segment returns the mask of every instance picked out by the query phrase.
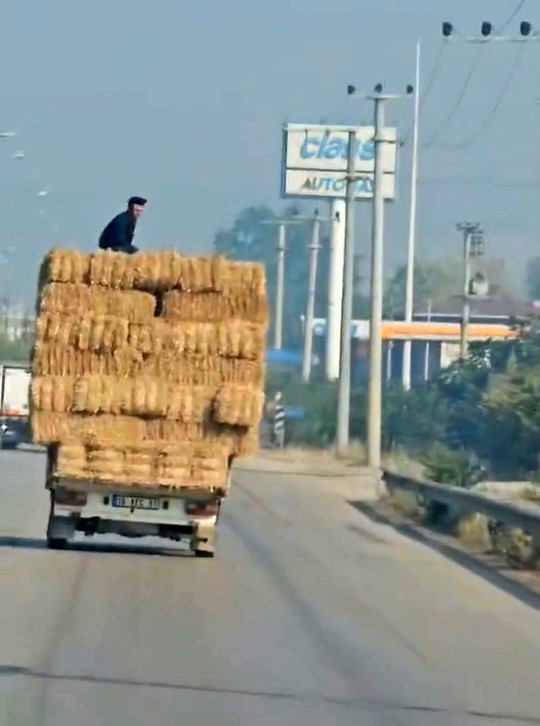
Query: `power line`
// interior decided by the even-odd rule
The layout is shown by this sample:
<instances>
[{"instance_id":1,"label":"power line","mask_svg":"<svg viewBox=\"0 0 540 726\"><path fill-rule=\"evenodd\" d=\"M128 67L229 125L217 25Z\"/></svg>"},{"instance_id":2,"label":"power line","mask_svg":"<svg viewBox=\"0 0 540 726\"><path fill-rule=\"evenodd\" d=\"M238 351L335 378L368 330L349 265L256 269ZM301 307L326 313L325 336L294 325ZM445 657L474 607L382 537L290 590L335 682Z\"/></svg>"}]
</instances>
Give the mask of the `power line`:
<instances>
[{"instance_id":1,"label":"power line","mask_svg":"<svg viewBox=\"0 0 540 726\"><path fill-rule=\"evenodd\" d=\"M477 69L481 59L484 46L482 45L476 48L476 56L473 61L466 77L462 88L453 106L450 111L428 140L423 145L424 148L432 147L443 132L455 116L461 105L466 95L472 79Z\"/></svg>"},{"instance_id":2,"label":"power line","mask_svg":"<svg viewBox=\"0 0 540 726\"><path fill-rule=\"evenodd\" d=\"M504 23L499 29L498 32L501 33L506 30L506 29L512 22L523 8L527 0L520 0L515 8L507 19Z\"/></svg>"},{"instance_id":3,"label":"power line","mask_svg":"<svg viewBox=\"0 0 540 726\"><path fill-rule=\"evenodd\" d=\"M475 142L487 129L491 123L503 101L510 86L519 67L524 50L524 44L518 48L506 80L501 89L491 109L484 119L472 134L460 142L448 144L440 144L441 148L452 149L462 149L466 148Z\"/></svg>"},{"instance_id":4,"label":"power line","mask_svg":"<svg viewBox=\"0 0 540 726\"><path fill-rule=\"evenodd\" d=\"M465 177L423 177L418 180L418 183L423 185L452 186L461 186L482 187L496 189L513 189L517 190L530 189L532 190L540 188L540 179L536 180L525 180L495 181L492 179L472 179Z\"/></svg>"},{"instance_id":5,"label":"power line","mask_svg":"<svg viewBox=\"0 0 540 726\"><path fill-rule=\"evenodd\" d=\"M439 71L445 50L448 45L448 41L445 38L441 43L434 63L427 82L423 91L420 95L419 106L419 112L421 112L430 94ZM405 146L409 139L413 129L413 125L411 125L405 134L400 144L401 146Z\"/></svg>"}]
</instances>

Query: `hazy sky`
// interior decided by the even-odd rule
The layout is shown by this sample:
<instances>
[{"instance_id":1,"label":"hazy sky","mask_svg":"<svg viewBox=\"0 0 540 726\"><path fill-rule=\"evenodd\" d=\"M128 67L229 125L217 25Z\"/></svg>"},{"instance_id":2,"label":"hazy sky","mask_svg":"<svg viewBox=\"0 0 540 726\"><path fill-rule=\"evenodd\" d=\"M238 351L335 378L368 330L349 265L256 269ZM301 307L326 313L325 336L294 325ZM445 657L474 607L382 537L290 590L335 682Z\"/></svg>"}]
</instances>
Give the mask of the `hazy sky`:
<instances>
[{"instance_id":1,"label":"hazy sky","mask_svg":"<svg viewBox=\"0 0 540 726\"><path fill-rule=\"evenodd\" d=\"M284 119L300 122L367 120L373 109L344 97L348 82L369 91L378 80L397 92L414 80L415 42L422 37L424 86L441 48L441 21L449 20L465 34L476 34L484 18L500 26L519 3L515 0L274 0L264 3L260 0L93 0L90 4L73 0L3 0L0 27L0 130L16 129L18 137L0 143L0 249L13 246L14 253L0 269L0 286L14 297L32 297L37 262L51 245L69 243L91 248L105 223L132 193L148 196L150 204L136 238L143 247L174 245L187 250L207 250L217 227L228 225L243 206L256 203L279 204L280 129ZM525 46L507 93L483 134L464 149L443 150L438 145L466 141L490 113L521 46L494 44L484 48L467 92L455 116L431 149L422 149L419 209L419 244L423 254L455 251L459 245L454 223L469 217L484 223L490 253L507 257L516 281L524 260L540 251L537 217L540 200L539 142L540 43ZM455 104L477 51L472 45L457 42L444 49L431 92L422 110L422 140L427 142ZM389 209L386 240L389 268L405 254L410 149L404 148L400 160L400 199ZM405 133L410 123L412 104L403 100L389 108L389 118ZM516 31L521 18L540 26L539 0L528 0L508 30ZM358 245L367 249L368 204L361 204ZM11 157L21 149L27 156L20 162ZM36 196L40 189L50 192L46 198Z\"/></svg>"}]
</instances>

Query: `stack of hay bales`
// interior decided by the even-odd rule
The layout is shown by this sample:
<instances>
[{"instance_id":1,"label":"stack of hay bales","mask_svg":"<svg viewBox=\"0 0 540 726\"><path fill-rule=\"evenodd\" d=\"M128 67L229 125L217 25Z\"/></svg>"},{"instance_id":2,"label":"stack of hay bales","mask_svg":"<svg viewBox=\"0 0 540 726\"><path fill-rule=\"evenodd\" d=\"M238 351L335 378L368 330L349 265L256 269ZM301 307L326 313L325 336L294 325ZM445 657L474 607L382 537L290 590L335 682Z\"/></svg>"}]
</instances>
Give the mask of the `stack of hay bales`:
<instances>
[{"instance_id":1,"label":"stack of hay bales","mask_svg":"<svg viewBox=\"0 0 540 726\"><path fill-rule=\"evenodd\" d=\"M41 266L37 307L37 331L32 363L31 422L34 443L58 446L57 465L60 475L102 480L124 485L150 484L170 488L225 488L230 458L253 454L258 444L258 433L263 405L264 359L268 317L264 267L255 263L229 261L222 257L186 257L174 252L126 254L110 252L87 254L79 251L52 249Z\"/></svg>"}]
</instances>

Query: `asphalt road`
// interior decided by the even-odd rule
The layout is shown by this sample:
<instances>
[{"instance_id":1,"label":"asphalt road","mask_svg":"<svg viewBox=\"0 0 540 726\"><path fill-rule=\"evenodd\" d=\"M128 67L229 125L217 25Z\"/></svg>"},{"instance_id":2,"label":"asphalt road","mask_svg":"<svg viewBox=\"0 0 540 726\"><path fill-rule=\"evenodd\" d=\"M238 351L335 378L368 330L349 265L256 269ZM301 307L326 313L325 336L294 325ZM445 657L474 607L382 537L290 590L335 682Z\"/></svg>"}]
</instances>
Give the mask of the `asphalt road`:
<instances>
[{"instance_id":1,"label":"asphalt road","mask_svg":"<svg viewBox=\"0 0 540 726\"><path fill-rule=\"evenodd\" d=\"M65 552L47 551L43 542L48 501L43 488L44 457L40 454L0 451L0 726L214 726L263 726L270 724L313 726L540 724L540 691L536 680L540 657L540 614L533 608L431 550L367 519L345 500L356 493L346 481L263 472L239 472L224 510L218 558L200 561L173 550L162 551L94 539Z\"/></svg>"}]
</instances>

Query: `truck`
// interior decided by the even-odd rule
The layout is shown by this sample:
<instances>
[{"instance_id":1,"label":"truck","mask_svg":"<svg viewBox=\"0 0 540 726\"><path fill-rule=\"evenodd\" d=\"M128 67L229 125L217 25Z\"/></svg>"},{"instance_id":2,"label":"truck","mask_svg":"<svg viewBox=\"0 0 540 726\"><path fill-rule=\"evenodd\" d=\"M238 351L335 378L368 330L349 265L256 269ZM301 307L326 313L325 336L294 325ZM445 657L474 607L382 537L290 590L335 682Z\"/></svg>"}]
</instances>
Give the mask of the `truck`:
<instances>
[{"instance_id":1,"label":"truck","mask_svg":"<svg viewBox=\"0 0 540 726\"><path fill-rule=\"evenodd\" d=\"M31 379L31 371L29 366L24 364L2 364L0 375L0 443L2 448L15 448L21 443L28 443L30 439L28 426L29 420L29 390Z\"/></svg>"},{"instance_id":2,"label":"truck","mask_svg":"<svg viewBox=\"0 0 540 726\"><path fill-rule=\"evenodd\" d=\"M150 486L121 486L104 481L74 478L59 475L56 464L57 458L57 445L49 445L47 449L46 486L50 495L50 505L46 536L49 549L65 549L77 531L88 537L106 534L113 534L128 538L157 537L185 543L196 558L214 558L216 542L216 532L219 520L222 500L226 495L230 484L232 457L229 461L229 467L226 484L221 488L211 490L181 488L163 493Z\"/></svg>"}]
</instances>

